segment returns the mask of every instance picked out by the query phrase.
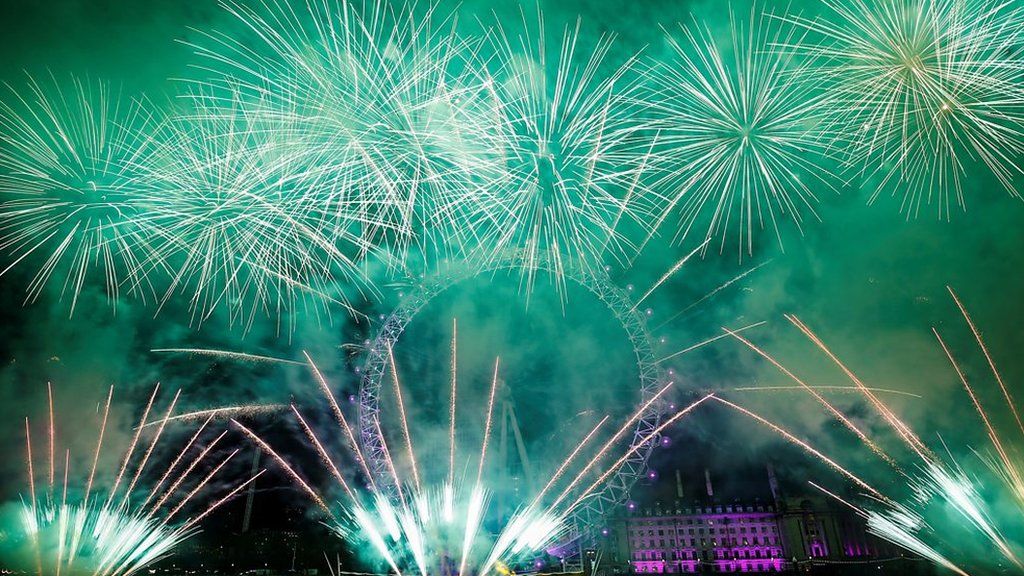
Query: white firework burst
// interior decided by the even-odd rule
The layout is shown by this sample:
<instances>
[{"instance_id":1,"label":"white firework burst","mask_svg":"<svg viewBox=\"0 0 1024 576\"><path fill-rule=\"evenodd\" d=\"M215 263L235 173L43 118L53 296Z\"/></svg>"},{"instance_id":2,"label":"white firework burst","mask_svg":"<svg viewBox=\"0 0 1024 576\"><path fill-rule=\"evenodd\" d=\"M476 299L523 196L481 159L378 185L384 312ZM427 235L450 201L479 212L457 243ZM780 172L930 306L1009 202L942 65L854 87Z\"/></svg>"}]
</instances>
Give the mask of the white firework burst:
<instances>
[{"instance_id":1,"label":"white firework burst","mask_svg":"<svg viewBox=\"0 0 1024 576\"><path fill-rule=\"evenodd\" d=\"M794 28L779 26L768 16L753 12L745 24L731 15L731 38L722 42L708 27L696 23L679 26L679 35L666 34L671 56L651 64L653 93L650 102L660 141L657 157L660 176L656 185L670 196L672 207L680 212L680 225L675 235L678 242L692 233L721 238L721 250L735 230L740 256L753 253L756 231L770 227L781 245L779 221L789 217L799 229L806 214L817 219L814 207L817 200L812 185L829 183L820 177L827 152L818 137L820 128L820 97L801 75L807 66L776 46L794 41ZM706 232L700 229L707 222Z\"/></svg>"},{"instance_id":2,"label":"white firework burst","mask_svg":"<svg viewBox=\"0 0 1024 576\"><path fill-rule=\"evenodd\" d=\"M829 83L829 126L850 167L867 178L866 186L873 188L870 202L886 191L901 200L901 211L915 218L923 206L935 203L940 218L948 218L955 205L966 208L965 185L969 174L987 170L1012 196L1020 197L1015 180L1019 176L1024 143L1024 61L1020 58L1024 33L1024 11L1014 3L988 0L825 0L831 16L820 19L790 18L793 22L821 36L821 44L798 47L818 60L812 74Z\"/></svg>"},{"instance_id":3,"label":"white firework burst","mask_svg":"<svg viewBox=\"0 0 1024 576\"><path fill-rule=\"evenodd\" d=\"M259 94L269 110L291 116L310 139L322 146L325 186L318 189L315 201L327 214L343 214L344 234L359 233L367 245L382 246L402 256L412 247L458 252L466 226L452 217L451 199L479 186L497 168L492 145L482 133L479 93L484 85L475 78L477 45L455 35L453 18L431 9L394 8L386 3L372 3L361 9L333 0L316 0L299 8L274 0L269 0L254 9L229 1L225 5L238 19L247 33L234 36L210 34L208 45L197 51L214 65L212 84L239 83L245 91Z\"/></svg>"},{"instance_id":4,"label":"white firework burst","mask_svg":"<svg viewBox=\"0 0 1024 576\"><path fill-rule=\"evenodd\" d=\"M153 410L160 386L155 387L124 452L116 457L121 464L109 470L109 478L102 468L100 455L109 449L113 387L108 392L102 414L88 472L72 472L72 450L58 448L58 431L79 437L88 433L73 420L58 419L51 388L47 386L49 405L46 448L34 456L31 420L25 419L25 456L27 487L23 492L18 523L5 529L5 538L0 542L6 570L21 574L84 576L129 576L144 573L150 565L171 554L176 546L196 533L198 524L261 475L261 471L220 496L203 504L222 477L221 470L237 455L238 449L214 461L215 449L227 432L211 440L207 433L210 418L197 428L186 443L171 450L178 455L168 464L158 467L157 447L168 448L164 434L180 395L176 394L151 431L143 436L143 425Z\"/></svg>"},{"instance_id":5,"label":"white firework burst","mask_svg":"<svg viewBox=\"0 0 1024 576\"><path fill-rule=\"evenodd\" d=\"M617 64L609 63L614 37L602 35L591 49L580 43L581 22L563 28L559 41L548 43L543 17L538 11L536 33L524 13L522 30L513 34L500 26L488 33L493 57L487 59L491 69L488 87L494 102L492 122L503 165L499 179L482 192L474 190L459 202L459 210L481 226L477 232L482 258L519 251L531 283L540 261L552 261L555 275L568 265L585 268L603 264L605 257L625 259L637 250L639 244L623 233L623 226L637 226L648 232L658 205L643 179L650 155L638 118L636 56Z\"/></svg>"},{"instance_id":6,"label":"white firework burst","mask_svg":"<svg viewBox=\"0 0 1024 576\"><path fill-rule=\"evenodd\" d=\"M112 304L125 292L141 297L152 296L152 288L142 271L151 233L140 217L139 204L148 193L138 185L137 160L151 148L146 132L156 123L147 105L125 98L118 89L104 82L72 77L65 81L52 77L42 80L30 78L22 88L7 84L7 95L0 100L0 249L9 256L0 276L19 266L36 269L27 287L26 301L35 301L49 284L57 284L73 315L82 289L98 276Z\"/></svg>"},{"instance_id":7,"label":"white firework burst","mask_svg":"<svg viewBox=\"0 0 1024 576\"><path fill-rule=\"evenodd\" d=\"M158 233L157 254L149 266L166 271L171 276L163 302L180 292L187 295L194 320L199 325L218 309L226 309L230 323L237 323L247 330L259 316L295 321L292 312L302 308L316 313L335 303L349 309L346 289L365 287L360 261L367 248L359 236L337 234L337 220L326 221L323 211L311 205L310 196L323 186L322 147L312 144L303 132L281 116L260 114L260 106L228 108L223 100L195 97L193 111L179 116L165 128L164 145L148 163L147 179L162 193L147 205L147 216Z\"/></svg>"}]
</instances>

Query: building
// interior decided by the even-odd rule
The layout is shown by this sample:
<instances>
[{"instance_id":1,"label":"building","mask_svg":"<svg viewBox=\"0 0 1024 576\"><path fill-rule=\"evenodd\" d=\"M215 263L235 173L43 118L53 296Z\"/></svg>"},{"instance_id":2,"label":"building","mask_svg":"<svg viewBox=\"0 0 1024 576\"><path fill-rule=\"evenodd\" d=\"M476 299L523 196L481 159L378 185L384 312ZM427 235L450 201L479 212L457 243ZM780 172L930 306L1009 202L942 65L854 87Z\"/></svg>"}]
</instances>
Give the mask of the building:
<instances>
[{"instance_id":1,"label":"building","mask_svg":"<svg viewBox=\"0 0 1024 576\"><path fill-rule=\"evenodd\" d=\"M635 508L618 523L619 539L626 544L626 556L633 571L639 573L760 572L777 572L785 569L785 558L778 513L773 506L761 503L688 507L677 506L640 511Z\"/></svg>"},{"instance_id":2,"label":"building","mask_svg":"<svg viewBox=\"0 0 1024 576\"><path fill-rule=\"evenodd\" d=\"M913 563L899 548L868 534L863 520L851 512L818 495L786 498L781 495L770 466L768 476L771 499L723 502L715 495L709 471L705 471L705 494L697 501L682 503L682 487L678 471L676 477L678 499L671 504L656 503L645 507L631 501L603 532L605 557L611 572L648 574L727 573L772 573L796 571L826 571L832 573L856 573L869 567Z\"/></svg>"},{"instance_id":3,"label":"building","mask_svg":"<svg viewBox=\"0 0 1024 576\"><path fill-rule=\"evenodd\" d=\"M836 507L833 502L817 496L784 500L780 501L780 523L787 561L795 568L844 564L887 562L903 558L905 554L899 547L869 534L863 520L845 509Z\"/></svg>"}]
</instances>

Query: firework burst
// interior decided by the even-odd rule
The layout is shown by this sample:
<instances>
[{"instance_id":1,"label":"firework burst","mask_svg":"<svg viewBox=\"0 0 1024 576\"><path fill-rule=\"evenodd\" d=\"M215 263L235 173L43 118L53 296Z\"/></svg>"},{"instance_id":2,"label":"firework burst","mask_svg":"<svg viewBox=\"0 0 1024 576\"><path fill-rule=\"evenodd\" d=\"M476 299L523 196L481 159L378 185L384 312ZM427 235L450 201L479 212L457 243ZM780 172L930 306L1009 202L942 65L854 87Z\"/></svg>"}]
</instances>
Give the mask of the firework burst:
<instances>
[{"instance_id":1,"label":"firework burst","mask_svg":"<svg viewBox=\"0 0 1024 576\"><path fill-rule=\"evenodd\" d=\"M147 216L157 231L156 255L151 265L167 272L171 277L162 302L181 292L188 298L194 321L199 325L218 309L227 309L230 320L248 329L258 316L278 319L299 308L321 313L329 303L348 308L346 288L363 285L359 261L366 252L360 236L342 236L326 231L322 216L309 209L309 192L321 186L323 152L285 117L268 115L242 104L242 97L236 94L227 99L194 95L192 110L177 117L166 128L160 151L147 161L147 180L162 193L147 205Z\"/></svg>"},{"instance_id":2,"label":"firework burst","mask_svg":"<svg viewBox=\"0 0 1024 576\"><path fill-rule=\"evenodd\" d=\"M459 209L485 224L478 234L485 259L512 252L521 254L524 269L531 278L544 260L556 263L553 272L557 277L564 267L586 268L602 264L607 255L618 260L633 254L640 246L624 232L628 226L649 228L659 205L644 178L650 159L650 146L644 137L638 117L643 110L637 99L636 56L614 65L609 59L615 37L603 35L591 49L580 43L581 22L566 26L551 44L542 15L538 11L536 27L531 25L524 13L522 30L516 34L499 25L488 33L490 75L487 86L495 103L492 127L503 165L498 181L491 185L486 195L475 194L460 201Z\"/></svg>"},{"instance_id":3,"label":"firework burst","mask_svg":"<svg viewBox=\"0 0 1024 576\"><path fill-rule=\"evenodd\" d=\"M0 276L19 266L35 268L26 291L26 301L34 301L51 284L59 287L61 298L66 299L73 315L80 294L89 281L99 278L109 300L114 303L123 292L152 299L153 291L144 273L151 233L139 207L148 194L139 184L138 160L152 148L148 133L156 124L148 105L124 97L119 90L108 83L73 77L63 82L52 76L46 79L29 79L24 87L7 86L6 96L0 99L0 248L10 259L0 271Z\"/></svg>"},{"instance_id":4,"label":"firework burst","mask_svg":"<svg viewBox=\"0 0 1024 576\"><path fill-rule=\"evenodd\" d=\"M850 167L868 178L866 185L873 188L871 202L887 190L901 199L901 210L909 217L917 216L922 206L935 203L940 218L948 218L954 205L966 208L965 185L970 172L983 167L1015 197L1020 197L1014 180L1021 174L1020 160L1024 151L1024 69L1019 54L1024 36L1024 11L1014 3L983 0L856 0L849 2L826 1L831 16L819 19L791 18L796 24L822 37L821 45L792 45L816 58L816 65L808 71L828 83L828 128Z\"/></svg>"},{"instance_id":5,"label":"firework burst","mask_svg":"<svg viewBox=\"0 0 1024 576\"><path fill-rule=\"evenodd\" d=\"M681 218L676 240L684 239L707 219L706 238L719 237L723 251L730 234L736 233L740 256L753 252L755 230L771 228L780 243L779 220L789 217L799 229L805 214L817 218L814 208L817 199L811 185L827 184L821 166L828 153L819 138L821 126L821 97L804 78L808 66L776 46L799 40L794 27L781 25L769 15L752 12L746 24L731 14L731 39L728 43L718 40L709 28L696 23L679 27L681 35L667 35L671 56L650 66L654 93L649 99L660 144L656 158L662 175L655 188L666 190Z\"/></svg>"},{"instance_id":6,"label":"firework burst","mask_svg":"<svg viewBox=\"0 0 1024 576\"><path fill-rule=\"evenodd\" d=\"M209 86L236 86L264 101L264 113L287 115L325 152L320 161L325 176L321 186L309 191L309 209L318 211L343 235L358 234L368 246L383 247L403 257L412 244L429 251L458 252L468 228L452 211L453 198L470 194L493 176L497 166L489 136L482 129L482 120L493 115L483 107L491 104L477 97L484 89L484 82L475 76L477 45L454 34L454 19L432 8L423 12L394 8L386 3L373 3L363 9L331 0L307 3L299 9L271 0L254 9L230 1L224 4L247 32L238 38L210 33L205 46L196 47L214 74Z\"/></svg>"},{"instance_id":7,"label":"firework burst","mask_svg":"<svg viewBox=\"0 0 1024 576\"><path fill-rule=\"evenodd\" d=\"M12 558L22 558L25 572L48 576L60 575L131 576L170 554L174 547L195 533L199 522L253 481L255 477L237 486L219 499L187 516L188 510L194 508L200 494L238 451L232 452L212 466L201 479L193 475L222 438L223 433L199 451L198 442L209 421L203 423L180 450L173 462L161 473L158 481L147 490L141 488L147 466L171 416L178 398L177 393L148 440L142 434L143 424L153 409L159 386L152 393L111 484L107 485L105 475L99 467L109 420L113 388L107 396L88 479L82 487L72 482L70 450L66 450L58 458L55 435L62 422L56 421L51 393L48 427L48 448L45 481L35 465L30 422L25 420L28 490L22 501L20 534L14 543L18 550L10 550ZM187 466L179 466L187 455L197 451Z\"/></svg>"}]
</instances>

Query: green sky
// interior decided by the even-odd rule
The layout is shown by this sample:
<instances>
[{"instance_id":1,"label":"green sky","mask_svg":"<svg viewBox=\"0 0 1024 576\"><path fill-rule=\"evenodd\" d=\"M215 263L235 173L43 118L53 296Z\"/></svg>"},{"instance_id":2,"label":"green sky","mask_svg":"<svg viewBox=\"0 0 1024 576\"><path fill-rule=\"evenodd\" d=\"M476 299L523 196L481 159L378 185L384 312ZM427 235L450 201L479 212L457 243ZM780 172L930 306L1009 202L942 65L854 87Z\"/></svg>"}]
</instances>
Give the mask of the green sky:
<instances>
[{"instance_id":1,"label":"green sky","mask_svg":"<svg viewBox=\"0 0 1024 576\"><path fill-rule=\"evenodd\" d=\"M729 278L764 262L763 268L654 332L667 354L720 333L719 328L767 320L767 325L747 333L814 384L848 385L841 372L828 365L781 315L794 313L818 331L868 384L913 393L921 398L886 397L931 443L940 435L957 454L968 455L967 446L984 447L985 434L930 329L937 326L965 363L984 400L998 407L998 390L945 288L951 285L966 303L986 337L1006 381L1019 396L1024 395L1024 332L1019 328L1024 291L1024 206L981 171L966 178L967 212L954 210L950 221L937 221L930 210L913 220L898 212L898 200L883 197L870 207L856 179L836 193L820 190L820 222L808 220L802 236L789 225L784 230L784 248L762 241L753 255L739 262L733 249L688 264L649 299L652 327L660 325ZM116 383L124 405L138 404L154 382L183 387L190 406L211 405L221 400L279 402L313 396L305 375L271 368L232 368L150 354L150 348L211 346L291 357L309 349L348 391L355 391L356 378L346 370L340 345L366 338L365 326L355 326L339 312L333 323L302 322L293 337L279 336L269 324L244 335L213 322L199 330L167 313L153 319L154 309L130 302L113 315L100 294L86 294L86 303L71 319L54 290L22 309L24 279L13 273L0 279L4 304L0 378L0 435L20 439L21 417L42 415L46 381L53 381L69 424L88 421L107 384ZM411 340L398 352L414 395L423 403L419 416L427 423L440 393L430 382L446 382L448 322L459 316L467 382L478 384L495 354L505 357L508 382L518 386L517 404L549 403L546 408L520 409L535 442L548 440L563 406L621 413L634 371L624 335L593 298L574 288L566 310L545 283L527 306L513 279L480 279L455 288L428 308L410 329ZM0 79L16 84L23 81L23 71L85 74L121 83L129 93L145 92L158 101L179 89L169 78L190 76L192 28L226 30L232 25L215 5L199 2L108 0L1 0L0 5ZM660 27L697 17L717 31L726 30L728 15L717 1L546 1L546 17L555 22L581 15L587 33L618 33L617 56L642 49L655 56L665 50ZM682 392L789 383L782 375L737 343L725 340L672 361ZM696 418L675 449L695 451L721 465L737 450L755 459L772 455L779 441L717 407ZM800 394L729 393L831 450L851 454L851 462L866 461L866 452L833 428L815 402ZM612 269L615 282L642 292L694 244L676 248L655 240L628 270ZM487 17L492 3L470 0L459 9L462 20ZM874 431L883 428L851 395L840 395L836 402L859 413ZM791 466L809 470L837 486L839 478L798 459ZM499 19L515 17L517 5L498 1L493 7ZM0 481L0 500L12 499L22 484ZM388 301L369 305L371 316L387 312L397 299L393 292ZM0 468L8 479L21 467L17 458ZM1007 430L1010 415L996 408L996 421Z\"/></svg>"}]
</instances>

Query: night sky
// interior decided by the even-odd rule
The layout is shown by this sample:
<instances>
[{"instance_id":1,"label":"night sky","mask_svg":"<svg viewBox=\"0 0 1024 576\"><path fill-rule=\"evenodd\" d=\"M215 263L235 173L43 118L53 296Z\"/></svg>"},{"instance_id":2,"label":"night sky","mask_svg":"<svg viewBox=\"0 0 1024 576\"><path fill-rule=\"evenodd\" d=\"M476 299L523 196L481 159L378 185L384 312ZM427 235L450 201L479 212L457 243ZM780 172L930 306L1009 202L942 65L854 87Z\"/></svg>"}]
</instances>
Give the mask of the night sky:
<instances>
[{"instance_id":1,"label":"night sky","mask_svg":"<svg viewBox=\"0 0 1024 576\"><path fill-rule=\"evenodd\" d=\"M652 310L648 324L663 356L721 334L721 328L766 322L745 335L813 385L850 386L851 382L782 316L793 313L815 330L867 385L910 393L882 396L932 446L946 445L955 458L974 459L973 449L988 450L985 431L931 329L937 327L958 356L997 426L1009 431L1014 427L981 353L946 288L952 287L971 311L1011 392L1024 395L1024 335L1019 322L1024 304L1024 207L983 170L972 170L965 181L966 211L954 209L946 222L927 209L915 218L899 212L899 200L883 196L869 206L869 191L854 173L838 190L818 189L820 221L809 217L801 231L784 222L781 247L769 230L758 235L753 254L740 258L732 246L691 260L642 304ZM0 433L8 448L0 466L0 512L8 522L26 488L23 456L24 416L43 426L48 382L53 383L60 439L72 449L72 470L85 471L95 437L95 422L109 385L115 386L111 443L126 442L154 384L161 383L161 407L180 387L179 411L247 403L298 403L326 428L331 423L314 381L302 367L244 363L150 352L162 348L216 348L297 360L307 350L330 379L343 403L358 390L358 358L347 344L361 344L374 330L336 308L326 315L296 315L294 332L280 330L275 319L259 318L247 333L217 314L200 326L189 322L187 302L171 301L158 313L154 304L125 299L113 311L100 286L86 286L73 317L56 282L23 306L31 269L17 266L0 278ZM636 368L629 342L607 309L583 288L570 284L563 296L543 274L527 298L519 276L499 273L458 284L421 310L395 351L420 452L444 449L451 319L459 319L459 372L466 412L481 411L491 368L496 355L537 469L553 467L602 413L623 419L637 403ZM87 0L0 0L0 80L17 88L32 76L74 74L110 80L128 94L146 94L153 102L173 102L185 79L201 75L191 46L201 29L230 32L235 24L214 2ZM639 502L674 498L673 469L683 470L689 496L697 497L704 467L711 470L723 498L766 497L765 462L771 460L790 491L809 491L808 479L852 495L844 479L756 424L720 405L708 404L669 431L670 446L658 449L651 464L662 480L640 483L633 493ZM884 482L890 472L804 392L735 392L740 387L793 385L783 374L738 342L727 338L666 362L677 376L672 401L682 403L710 390L759 412L866 476ZM572 1L542 2L551 29L582 16L584 35L618 34L610 60L639 51L654 59L667 52L662 29L697 17L718 34L728 31L728 16L717 1ZM696 244L692 239L677 247L668 236L649 243L630 267L610 262L613 283L640 295ZM271 463L260 483L255 524L273 527L285 509L296 527L314 511ZM394 273L370 271L383 296L355 303L372 319L389 312L405 292ZM858 394L832 392L828 397L878 437L891 441L891 433ZM301 432L287 414L248 420L280 445L301 448ZM469 0L458 7L459 21L518 18L518 4ZM226 443L243 448L231 474L247 475L252 444L233 431ZM210 527L238 530L240 501L211 517ZM678 315L731 278L756 267L756 271ZM480 413L465 419L465 440L476 442ZM778 8L816 10L816 2L799 1ZM292 458L316 471L316 459L307 453ZM168 434L185 439L191 429L183 427ZM744 14L747 4L734 2L735 13Z\"/></svg>"}]
</instances>

